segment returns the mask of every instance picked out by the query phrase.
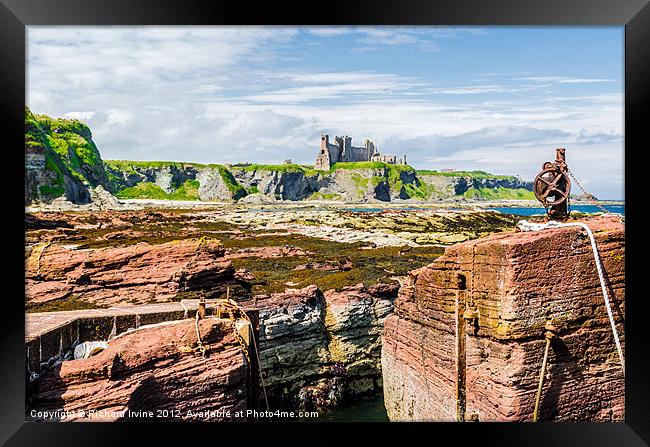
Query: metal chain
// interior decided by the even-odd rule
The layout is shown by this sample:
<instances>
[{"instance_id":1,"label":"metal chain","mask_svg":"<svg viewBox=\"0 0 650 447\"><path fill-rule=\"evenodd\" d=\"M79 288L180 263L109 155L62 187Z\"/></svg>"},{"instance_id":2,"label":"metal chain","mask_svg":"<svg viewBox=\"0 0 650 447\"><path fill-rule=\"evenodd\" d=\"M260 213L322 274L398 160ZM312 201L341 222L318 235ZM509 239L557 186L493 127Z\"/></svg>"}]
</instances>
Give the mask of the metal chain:
<instances>
[{"instance_id":1,"label":"metal chain","mask_svg":"<svg viewBox=\"0 0 650 447\"><path fill-rule=\"evenodd\" d=\"M611 212L598 203L597 199L591 194L587 192L574 175L571 170L567 167L566 169L570 176L583 193L591 203L592 203L602 211L605 213L609 213Z\"/></svg>"},{"instance_id":2,"label":"metal chain","mask_svg":"<svg viewBox=\"0 0 650 447\"><path fill-rule=\"evenodd\" d=\"M232 328L235 336L240 346L240 348L246 360L247 365L251 366L251 361L248 352L248 348L243 337L239 332L236 325L236 320L232 312L229 313ZM251 324L247 317L243 319L245 319L250 324Z\"/></svg>"}]
</instances>

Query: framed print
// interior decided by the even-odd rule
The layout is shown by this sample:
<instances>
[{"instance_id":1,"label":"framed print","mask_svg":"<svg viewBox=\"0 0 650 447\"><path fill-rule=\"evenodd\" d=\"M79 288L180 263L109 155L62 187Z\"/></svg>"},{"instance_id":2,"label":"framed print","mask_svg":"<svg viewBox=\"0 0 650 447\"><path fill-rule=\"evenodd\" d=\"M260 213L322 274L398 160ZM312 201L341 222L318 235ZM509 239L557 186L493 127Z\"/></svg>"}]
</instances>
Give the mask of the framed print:
<instances>
[{"instance_id":1,"label":"framed print","mask_svg":"<svg viewBox=\"0 0 650 447\"><path fill-rule=\"evenodd\" d=\"M502 444L545 445L559 438L571 443L643 445L647 440L647 365L644 342L642 181L647 157L641 142L647 93L649 8L645 2L494 3L333 3L311 10L218 3L40 2L3 0L2 64L7 184L25 183L23 203L14 191L5 195L16 208L6 246L24 252L24 263L7 262L17 272L5 276L19 291L7 294L4 376L6 439L9 445L59 443L76 436L88 443L114 443L121 429L182 436L194 430L249 437L248 424L268 431L307 428L306 433L326 433L331 423L364 422L364 431L448 432L452 436L497 436Z\"/></svg>"}]
</instances>

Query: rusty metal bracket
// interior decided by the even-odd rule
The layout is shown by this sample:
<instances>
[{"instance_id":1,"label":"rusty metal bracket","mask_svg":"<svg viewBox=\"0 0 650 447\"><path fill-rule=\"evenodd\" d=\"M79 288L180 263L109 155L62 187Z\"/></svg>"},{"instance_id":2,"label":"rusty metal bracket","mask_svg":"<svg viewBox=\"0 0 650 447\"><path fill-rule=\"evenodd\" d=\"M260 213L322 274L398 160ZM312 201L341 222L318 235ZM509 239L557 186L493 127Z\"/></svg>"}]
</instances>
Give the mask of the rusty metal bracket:
<instances>
[{"instance_id":1,"label":"rusty metal bracket","mask_svg":"<svg viewBox=\"0 0 650 447\"><path fill-rule=\"evenodd\" d=\"M547 210L548 217L555 220L566 220L569 214L568 208L571 186L568 169L565 156L566 152L566 148L556 148L556 158L554 162L545 162L542 166L542 170L536 177L533 184L533 190L536 197Z\"/></svg>"}]
</instances>

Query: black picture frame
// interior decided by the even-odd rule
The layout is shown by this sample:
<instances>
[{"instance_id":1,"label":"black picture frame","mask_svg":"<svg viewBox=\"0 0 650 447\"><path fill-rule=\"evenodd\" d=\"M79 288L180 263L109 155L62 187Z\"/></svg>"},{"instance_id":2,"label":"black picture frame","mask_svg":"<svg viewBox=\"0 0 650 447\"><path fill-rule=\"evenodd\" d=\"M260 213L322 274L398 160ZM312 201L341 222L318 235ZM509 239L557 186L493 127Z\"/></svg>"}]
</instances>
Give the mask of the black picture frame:
<instances>
[{"instance_id":1,"label":"black picture frame","mask_svg":"<svg viewBox=\"0 0 650 447\"><path fill-rule=\"evenodd\" d=\"M197 437L205 435L210 442L227 442L223 435L235 436L247 443L257 435L270 445L295 440L304 443L322 443L327 434L343 440L340 429L324 422L292 424L283 423L209 424L147 423L82 423L68 424L24 422L25 385L24 316L24 265L18 261L24 249L24 202L15 188L23 178L23 166L25 86L25 27L31 25L214 25L266 24L287 25L568 25L578 26L611 25L625 26L625 189L626 213L626 421L622 423L394 424L367 424L354 429L364 443L380 441L388 430L404 438L401 442L442 442L446 435L454 444L539 445L614 445L627 446L646 445L650 442L649 385L649 357L645 343L649 322L643 277L647 275L643 257L649 249L644 212L648 157L646 132L650 93L650 6L647 0L546 0L523 1L509 0L375 1L331 1L320 3L253 3L195 0L0 0L0 109L5 127L1 141L3 152L2 182L5 186L3 219L9 232L2 238L5 266L1 316L2 334L0 440L8 445L118 445L134 441L139 433L150 444L177 438L186 443L201 442Z\"/></svg>"}]
</instances>

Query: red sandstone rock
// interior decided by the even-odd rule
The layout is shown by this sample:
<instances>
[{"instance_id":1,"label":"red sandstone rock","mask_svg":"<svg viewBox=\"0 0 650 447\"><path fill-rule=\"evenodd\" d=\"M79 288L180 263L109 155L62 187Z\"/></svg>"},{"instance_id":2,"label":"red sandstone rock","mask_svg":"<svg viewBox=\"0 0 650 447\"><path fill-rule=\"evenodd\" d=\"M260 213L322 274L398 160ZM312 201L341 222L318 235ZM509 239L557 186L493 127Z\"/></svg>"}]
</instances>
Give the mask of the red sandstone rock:
<instances>
[{"instance_id":1,"label":"red sandstone rock","mask_svg":"<svg viewBox=\"0 0 650 447\"><path fill-rule=\"evenodd\" d=\"M141 243L126 247L76 250L56 245L42 245L32 251L26 262L26 294L28 303L40 303L76 295L80 300L101 305L110 305L118 303L140 303L168 301L183 290L198 290L235 282L231 262L224 258L224 250L219 241L189 239L156 245Z\"/></svg>"},{"instance_id":2,"label":"red sandstone rock","mask_svg":"<svg viewBox=\"0 0 650 447\"><path fill-rule=\"evenodd\" d=\"M478 326L466 326L466 415L477 414L480 421L525 421L531 419L545 344L544 325L549 321L559 328L559 337L552 342L540 409L540 420L622 420L624 416L624 380L607 315L590 244L585 232L578 228L559 228L537 232L522 232L491 236L449 247L444 255L430 265L411 272L395 303L395 314L386 319L383 336L382 363L386 407L391 420L425 420L456 421L456 300L459 289L465 281L467 305L478 310ZM619 334L623 343L624 297L624 225L614 218L601 217L586 221L595 235L609 285L609 294Z\"/></svg>"},{"instance_id":3,"label":"red sandstone rock","mask_svg":"<svg viewBox=\"0 0 650 447\"><path fill-rule=\"evenodd\" d=\"M192 350L198 345L193 319L143 328L115 339L109 343L109 348L87 359L66 361L40 376L31 386L27 415L29 419L42 419L43 412L67 411L70 416L63 420L130 419L120 413L129 410L133 412L153 411L155 420L166 419L197 420L222 420L243 419L234 416L235 412L247 409L247 390L248 372L245 359L228 321L209 319L200 321L201 340L207 350L206 358ZM231 416L223 415L229 411Z\"/></svg>"}]
</instances>

